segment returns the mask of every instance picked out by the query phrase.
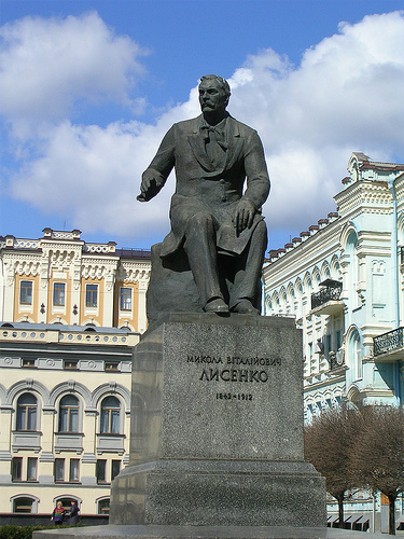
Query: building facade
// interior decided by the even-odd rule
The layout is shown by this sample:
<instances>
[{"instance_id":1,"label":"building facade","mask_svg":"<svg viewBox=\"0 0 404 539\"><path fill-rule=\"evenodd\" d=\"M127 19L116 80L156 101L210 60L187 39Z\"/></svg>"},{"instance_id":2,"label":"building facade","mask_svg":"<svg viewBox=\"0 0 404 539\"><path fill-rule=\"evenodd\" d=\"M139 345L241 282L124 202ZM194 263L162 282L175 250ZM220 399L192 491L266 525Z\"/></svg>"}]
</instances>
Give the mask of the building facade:
<instances>
[{"instance_id":1,"label":"building facade","mask_svg":"<svg viewBox=\"0 0 404 539\"><path fill-rule=\"evenodd\" d=\"M82 326L90 324L101 327L125 327L133 331L143 333L147 327L145 301L150 271L150 252L133 249L117 249L115 242L103 243L87 243L81 239L81 232L77 230L69 232L44 228L43 237L36 239L16 238L10 235L0 238L0 320L12 322L29 322L34 323L78 325Z\"/></svg>"},{"instance_id":2,"label":"building facade","mask_svg":"<svg viewBox=\"0 0 404 539\"><path fill-rule=\"evenodd\" d=\"M404 261L402 254L404 243L404 165L373 162L362 153L352 153L348 165L349 175L342 180L343 189L334 197L339 211L331 213L280 249L271 251L264 269L265 307L267 315L295 317L297 326L303 330L305 411L306 419L342 401L358 404L384 403L403 404L404 354L403 328L404 304Z\"/></svg>"},{"instance_id":3,"label":"building facade","mask_svg":"<svg viewBox=\"0 0 404 539\"><path fill-rule=\"evenodd\" d=\"M348 176L342 180L342 190L334 197L337 209L279 249L270 251L264 269L264 302L266 316L293 316L303 335L304 391L305 417L306 421L326 410L344 403L348 406L375 404L404 405L404 381L404 165L371 161L369 157L361 153L352 153L348 163ZM346 504L346 527L363 526L388 532L388 507L381 496L372 497L370 493L358 490ZM404 518L404 497L396 502L398 529L402 529ZM338 511L334 500L330 498L328 505L330 525L338 520Z\"/></svg>"},{"instance_id":4,"label":"building facade","mask_svg":"<svg viewBox=\"0 0 404 539\"><path fill-rule=\"evenodd\" d=\"M141 394L131 394L131 364L132 348L139 342L140 334L147 329L145 298L150 272L150 252L130 249L117 249L114 242L103 244L88 244L81 239L79 231L64 232L45 229L41 239L22 239L9 236L0 238L0 486L0 522L9 516L50 514L59 499L67 508L73 499L79 504L83 515L108 515L111 481L129 460L130 405L141 408L143 401ZM141 426L134 422L132 426L141 441Z\"/></svg>"}]
</instances>

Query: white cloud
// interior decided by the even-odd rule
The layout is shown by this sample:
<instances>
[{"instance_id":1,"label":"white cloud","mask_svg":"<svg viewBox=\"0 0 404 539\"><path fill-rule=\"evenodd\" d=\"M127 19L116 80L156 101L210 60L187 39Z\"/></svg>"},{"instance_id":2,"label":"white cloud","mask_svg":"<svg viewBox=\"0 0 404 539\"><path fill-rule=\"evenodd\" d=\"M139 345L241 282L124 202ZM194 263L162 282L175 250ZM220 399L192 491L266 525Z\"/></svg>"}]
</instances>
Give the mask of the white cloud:
<instances>
[{"instance_id":1,"label":"white cloud","mask_svg":"<svg viewBox=\"0 0 404 539\"><path fill-rule=\"evenodd\" d=\"M143 69L139 59L145 52L127 37L115 35L112 29L108 28L96 13L89 13L79 17L70 16L64 19L25 18L1 27L0 74L1 114L10 121L18 134L29 135L34 127L39 123L64 119L81 100L92 103L108 100L118 101L136 107L138 103L130 101L130 88Z\"/></svg>"},{"instance_id":2,"label":"white cloud","mask_svg":"<svg viewBox=\"0 0 404 539\"><path fill-rule=\"evenodd\" d=\"M324 40L305 52L300 66L294 67L270 48L248 59L231 77L232 95L229 110L234 116L258 129L266 149L273 189L265 208L271 230L289 228L293 236L334 209L332 196L341 189L340 181L346 174L346 165L351 151L362 151L375 159L404 160L404 103L400 94L404 83L404 18L402 13L369 16L356 25L341 25L339 33ZM19 73L30 62L20 60L15 68L10 61L22 54L21 43L26 42L29 23L44 43L38 44L28 54L35 69L29 72L28 91L18 88L14 97L10 89L5 100L8 118L30 121L34 113L50 121L66 114L66 119L43 132L37 150L39 157L29 159L13 181L14 196L28 201L45 212L62 212L69 215L69 221L84 231L96 231L129 238L133 246L144 244L144 237L160 239L167 230L167 215L173 179L154 200L147 204L140 204L135 200L142 170L147 166L164 133L172 123L199 114L196 89L191 89L188 101L170 109L153 126L134 122L112 124L107 127L75 125L67 119L68 110L81 98L97 98L107 95L112 99L128 99L131 79L138 71L139 51L133 41L113 35L96 15L88 15L80 19L69 18L65 21L26 20L6 32L13 32L13 40L9 37L9 61L4 76L9 89L17 85ZM89 49L87 63L76 72L72 67L75 63L69 48L67 58L60 52L60 66L53 65L51 76L40 64L54 40L62 52L64 43L71 43L76 28L88 24L97 38ZM53 109L46 111L46 103L60 87L61 95ZM100 56L95 50L101 50L103 58L88 76L87 70L92 58ZM108 80L109 66L117 56L119 62L113 81ZM53 29L53 38L45 35L45 27ZM23 103L25 94L30 98L30 106Z\"/></svg>"}]
</instances>

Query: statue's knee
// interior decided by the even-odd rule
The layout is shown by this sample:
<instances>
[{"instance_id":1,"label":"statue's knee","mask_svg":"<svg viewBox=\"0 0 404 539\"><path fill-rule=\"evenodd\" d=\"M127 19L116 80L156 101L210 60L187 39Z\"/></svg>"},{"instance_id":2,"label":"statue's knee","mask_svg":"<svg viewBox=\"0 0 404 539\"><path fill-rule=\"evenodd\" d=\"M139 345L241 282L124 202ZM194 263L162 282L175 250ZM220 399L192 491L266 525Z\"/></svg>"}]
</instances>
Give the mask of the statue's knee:
<instances>
[{"instance_id":1,"label":"statue's knee","mask_svg":"<svg viewBox=\"0 0 404 539\"><path fill-rule=\"evenodd\" d=\"M187 225L187 233L201 232L203 230L209 230L213 229L213 218L209 213L205 212L198 212L189 219Z\"/></svg>"}]
</instances>

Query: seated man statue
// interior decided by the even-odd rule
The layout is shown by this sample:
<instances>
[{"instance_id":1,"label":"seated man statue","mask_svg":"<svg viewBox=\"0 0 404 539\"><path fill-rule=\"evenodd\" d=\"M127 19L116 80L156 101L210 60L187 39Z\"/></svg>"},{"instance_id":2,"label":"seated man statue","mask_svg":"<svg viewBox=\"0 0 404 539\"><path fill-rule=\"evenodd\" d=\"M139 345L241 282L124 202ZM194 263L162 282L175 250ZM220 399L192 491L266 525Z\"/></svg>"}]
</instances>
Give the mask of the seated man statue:
<instances>
[{"instance_id":1,"label":"seated man statue","mask_svg":"<svg viewBox=\"0 0 404 539\"><path fill-rule=\"evenodd\" d=\"M174 124L166 134L152 162L143 174L138 200L142 202L150 200L160 191L174 167L176 175L176 189L171 201L170 214L171 230L161 245L159 255L163 261L179 255L180 250L184 250L198 293L201 307L205 312L225 315L231 312L242 314L259 314L261 274L267 240L266 226L261 213L261 208L268 196L270 185L262 143L256 131L233 118L226 110L231 94L229 84L222 78L215 75L201 77L198 89L202 114L196 118ZM225 258L224 263L219 262L218 258Z\"/></svg>"}]
</instances>

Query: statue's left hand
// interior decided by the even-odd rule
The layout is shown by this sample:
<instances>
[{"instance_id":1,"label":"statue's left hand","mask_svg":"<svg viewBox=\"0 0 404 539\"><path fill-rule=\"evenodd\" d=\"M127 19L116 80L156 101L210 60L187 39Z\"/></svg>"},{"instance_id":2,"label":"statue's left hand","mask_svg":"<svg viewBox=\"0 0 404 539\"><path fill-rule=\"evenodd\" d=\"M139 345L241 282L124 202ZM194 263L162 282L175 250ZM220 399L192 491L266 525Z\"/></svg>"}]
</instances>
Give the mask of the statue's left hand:
<instances>
[{"instance_id":1,"label":"statue's left hand","mask_svg":"<svg viewBox=\"0 0 404 539\"><path fill-rule=\"evenodd\" d=\"M235 212L233 219L234 226L235 226L238 234L242 232L245 229L251 227L253 222L254 216L257 210L252 202L245 198L241 198L236 207Z\"/></svg>"}]
</instances>

